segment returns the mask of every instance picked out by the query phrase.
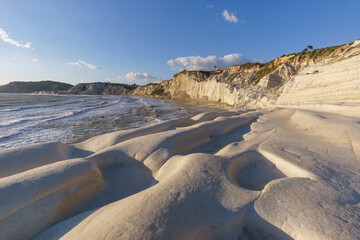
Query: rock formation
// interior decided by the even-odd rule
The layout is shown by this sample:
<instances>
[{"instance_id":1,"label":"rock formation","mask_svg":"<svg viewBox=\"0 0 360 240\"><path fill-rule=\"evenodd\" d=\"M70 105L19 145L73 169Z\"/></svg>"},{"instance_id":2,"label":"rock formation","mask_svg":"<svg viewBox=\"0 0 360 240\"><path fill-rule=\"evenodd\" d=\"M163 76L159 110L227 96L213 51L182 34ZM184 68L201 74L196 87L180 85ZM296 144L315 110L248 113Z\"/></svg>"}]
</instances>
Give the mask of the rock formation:
<instances>
[{"instance_id":1,"label":"rock formation","mask_svg":"<svg viewBox=\"0 0 360 240\"><path fill-rule=\"evenodd\" d=\"M74 145L68 145L53 143L39 144L0 151L0 163L11 160L12 164L2 164L0 183L0 239L14 240L23 239L49 240L56 239L266 239L358 239L360 235L360 186L360 145L359 116L350 118L338 115L291 109L266 109L255 111L235 111L200 114L192 118L167 121L145 127L101 135Z\"/></svg>"},{"instance_id":2,"label":"rock formation","mask_svg":"<svg viewBox=\"0 0 360 240\"><path fill-rule=\"evenodd\" d=\"M119 84L111 83L106 83L99 82L95 83L81 83L76 85L70 89L68 90L67 94L72 94L91 95L126 95L137 87L136 85Z\"/></svg>"},{"instance_id":3,"label":"rock formation","mask_svg":"<svg viewBox=\"0 0 360 240\"><path fill-rule=\"evenodd\" d=\"M118 85L106 83L100 83L78 84L67 92L71 94L129 95L146 96L179 100L193 100L207 102L221 103L240 108L263 108L273 106L281 106L302 105L305 109L326 108L336 112L337 105L347 105L348 111L357 111L351 106L353 102L360 101L360 96L358 92L360 85L359 69L360 65L360 39L359 41L342 45L293 54L286 55L264 64L256 63L249 63L237 66L233 66L225 70L205 71L183 71L174 75L174 79L149 84L144 86L124 85Z\"/></svg>"},{"instance_id":4,"label":"rock formation","mask_svg":"<svg viewBox=\"0 0 360 240\"><path fill-rule=\"evenodd\" d=\"M360 63L360 40L355 42L343 45L283 56L265 64L251 63L238 66L234 66L222 71L184 71L175 75L173 80L164 91L167 97L174 99L189 99L218 102L224 103L241 108L262 108L272 106L288 106L292 104L301 104L305 106L309 104L326 103L330 105L349 103L360 100L360 79L359 75Z\"/></svg>"}]
</instances>

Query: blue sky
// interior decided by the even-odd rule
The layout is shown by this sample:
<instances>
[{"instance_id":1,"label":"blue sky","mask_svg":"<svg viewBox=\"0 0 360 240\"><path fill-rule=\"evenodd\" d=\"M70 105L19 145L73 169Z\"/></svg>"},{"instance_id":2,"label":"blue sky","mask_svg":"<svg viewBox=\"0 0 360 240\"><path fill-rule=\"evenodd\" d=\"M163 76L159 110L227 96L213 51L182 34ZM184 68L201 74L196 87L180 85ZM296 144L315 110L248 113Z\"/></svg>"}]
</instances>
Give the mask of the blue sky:
<instances>
[{"instance_id":1,"label":"blue sky","mask_svg":"<svg viewBox=\"0 0 360 240\"><path fill-rule=\"evenodd\" d=\"M227 1L193 0L137 0L130 1L90 0L0 0L0 84L5 84L11 81L32 81L48 79L75 84L81 82L103 81L144 84L152 81L169 79L180 69L211 69L216 65L221 68L250 61L268 61L283 54L301 51L308 43L317 48L346 43L360 38L360 0L314 0L310 1L280 0Z\"/></svg>"}]
</instances>

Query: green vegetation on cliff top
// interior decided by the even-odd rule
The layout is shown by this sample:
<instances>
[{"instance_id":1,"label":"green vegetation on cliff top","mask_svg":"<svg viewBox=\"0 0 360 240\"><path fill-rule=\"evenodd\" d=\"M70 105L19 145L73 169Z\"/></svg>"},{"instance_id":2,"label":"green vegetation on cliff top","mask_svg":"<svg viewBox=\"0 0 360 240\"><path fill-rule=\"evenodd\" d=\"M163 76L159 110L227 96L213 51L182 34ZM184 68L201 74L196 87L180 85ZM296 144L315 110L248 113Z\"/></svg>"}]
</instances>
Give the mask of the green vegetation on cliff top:
<instances>
[{"instance_id":1,"label":"green vegetation on cliff top","mask_svg":"<svg viewBox=\"0 0 360 240\"><path fill-rule=\"evenodd\" d=\"M255 62L251 63L247 63L240 65L235 65L232 67L238 67L238 70L243 71L253 70L257 72L254 73L255 78L251 84L255 85L265 76L275 71L278 67L287 62L289 63L293 63L305 61L310 61L317 62L329 57L334 54L344 51L346 46L351 46L352 42L346 44L316 49L309 48L309 45L305 50L301 52L284 55L269 62L265 63L261 63ZM185 70L177 74L187 73L185 74L201 74L207 76L214 74L218 74L224 71L218 69L214 71L187 71Z\"/></svg>"},{"instance_id":2,"label":"green vegetation on cliff top","mask_svg":"<svg viewBox=\"0 0 360 240\"><path fill-rule=\"evenodd\" d=\"M311 61L317 62L322 60L326 58L339 51L343 51L345 46L353 44L351 43L335 46L334 46L306 51L284 55L269 62L265 63L246 63L239 66L244 69L248 69L259 68L259 69L255 74L255 78L252 84L256 85L260 80L260 79L274 71L282 64L286 62L290 62Z\"/></svg>"}]
</instances>

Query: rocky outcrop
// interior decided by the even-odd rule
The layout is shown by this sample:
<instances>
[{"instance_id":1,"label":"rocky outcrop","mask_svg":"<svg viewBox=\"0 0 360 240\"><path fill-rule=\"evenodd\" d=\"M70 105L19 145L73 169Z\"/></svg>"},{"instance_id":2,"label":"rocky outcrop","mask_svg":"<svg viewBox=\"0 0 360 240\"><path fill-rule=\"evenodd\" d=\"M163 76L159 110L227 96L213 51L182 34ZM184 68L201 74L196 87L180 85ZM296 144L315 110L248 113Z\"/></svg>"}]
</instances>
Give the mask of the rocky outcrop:
<instances>
[{"instance_id":1,"label":"rocky outcrop","mask_svg":"<svg viewBox=\"0 0 360 240\"><path fill-rule=\"evenodd\" d=\"M120 84L98 83L78 84L67 92L71 94L129 95L144 96L182 100L192 100L206 102L220 103L239 108L260 108L276 106L285 107L297 106L307 109L319 108L319 104L329 110L329 103L332 107L337 104L347 105L349 112L355 111L351 105L355 102L360 101L360 40L353 43L282 56L267 63L250 63L230 67L224 70L217 69L213 71L183 71L174 75L174 79L152 83L142 86Z\"/></svg>"},{"instance_id":2,"label":"rocky outcrop","mask_svg":"<svg viewBox=\"0 0 360 240\"><path fill-rule=\"evenodd\" d=\"M131 95L142 96L146 96L162 98L169 98L171 97L167 91L172 83L172 80L164 80L166 81L157 82L148 84L144 86L139 86L130 93Z\"/></svg>"},{"instance_id":3,"label":"rocky outcrop","mask_svg":"<svg viewBox=\"0 0 360 240\"><path fill-rule=\"evenodd\" d=\"M81 83L76 85L70 89L67 93L70 94L93 95L126 95L137 87L137 85L118 84L112 83L106 83L98 82L96 83Z\"/></svg>"},{"instance_id":4,"label":"rocky outcrop","mask_svg":"<svg viewBox=\"0 0 360 240\"><path fill-rule=\"evenodd\" d=\"M234 106L239 104L254 107L262 107L263 104L269 101L264 92L254 89L249 88L250 85L256 77L258 67L257 65L252 68L241 68L241 66L235 66L225 70L210 72L200 71L182 72L175 75L172 83L164 93L169 93L172 99L189 99L222 103Z\"/></svg>"},{"instance_id":5,"label":"rocky outcrop","mask_svg":"<svg viewBox=\"0 0 360 240\"><path fill-rule=\"evenodd\" d=\"M339 61L334 61L330 58L315 64L311 63L297 71L297 74L292 76L291 80L286 82L283 87L277 102L279 104L309 103L330 102L349 102L355 100L360 100L360 47L356 51L348 52L343 55L344 58Z\"/></svg>"},{"instance_id":6,"label":"rocky outcrop","mask_svg":"<svg viewBox=\"0 0 360 240\"><path fill-rule=\"evenodd\" d=\"M54 143L44 143L0 151L0 163L12 163L1 165L0 188L0 239L12 240L27 239L41 240L90 239L94 240L113 239L131 240L136 239L152 240L157 239L322 239L336 240L341 239L360 239L359 202L360 182L359 147L360 137L359 116L351 118L338 115L293 109L263 109L252 111L243 110L223 112L203 113L188 119L174 119L138 128L104 134L73 145Z\"/></svg>"},{"instance_id":7,"label":"rocky outcrop","mask_svg":"<svg viewBox=\"0 0 360 240\"><path fill-rule=\"evenodd\" d=\"M164 96L173 99L190 99L223 103L241 108L260 108L274 106L306 105L308 109L310 104L317 108L317 104L328 104L355 105L352 103L360 101L360 40L352 43L305 52L286 55L264 64L256 63L250 63L239 66L234 66L225 70L207 71L184 71L174 75L174 79L164 87Z\"/></svg>"}]
</instances>

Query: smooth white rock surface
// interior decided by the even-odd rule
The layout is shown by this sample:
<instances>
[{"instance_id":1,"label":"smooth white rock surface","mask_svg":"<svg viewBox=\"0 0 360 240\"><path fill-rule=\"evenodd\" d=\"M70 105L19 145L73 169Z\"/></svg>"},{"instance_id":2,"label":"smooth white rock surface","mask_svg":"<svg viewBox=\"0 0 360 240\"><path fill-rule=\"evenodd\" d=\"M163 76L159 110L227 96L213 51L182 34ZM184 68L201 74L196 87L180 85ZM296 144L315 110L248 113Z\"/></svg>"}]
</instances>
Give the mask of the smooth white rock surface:
<instances>
[{"instance_id":1,"label":"smooth white rock surface","mask_svg":"<svg viewBox=\"0 0 360 240\"><path fill-rule=\"evenodd\" d=\"M7 177L0 178L0 239L108 239L327 239L356 239L360 237L360 116L348 116L304 110L272 108L267 110L228 112L201 114L191 119L171 121L142 128L105 134L69 147L75 153L88 154L80 159L59 160L56 155L47 154L48 158L55 156L53 161L43 160L43 166L29 165L27 170L17 173L10 169ZM38 145L23 148L37 156L45 150ZM12 158L9 151L2 151L0 161ZM12 163L22 165L22 161Z\"/></svg>"}]
</instances>

